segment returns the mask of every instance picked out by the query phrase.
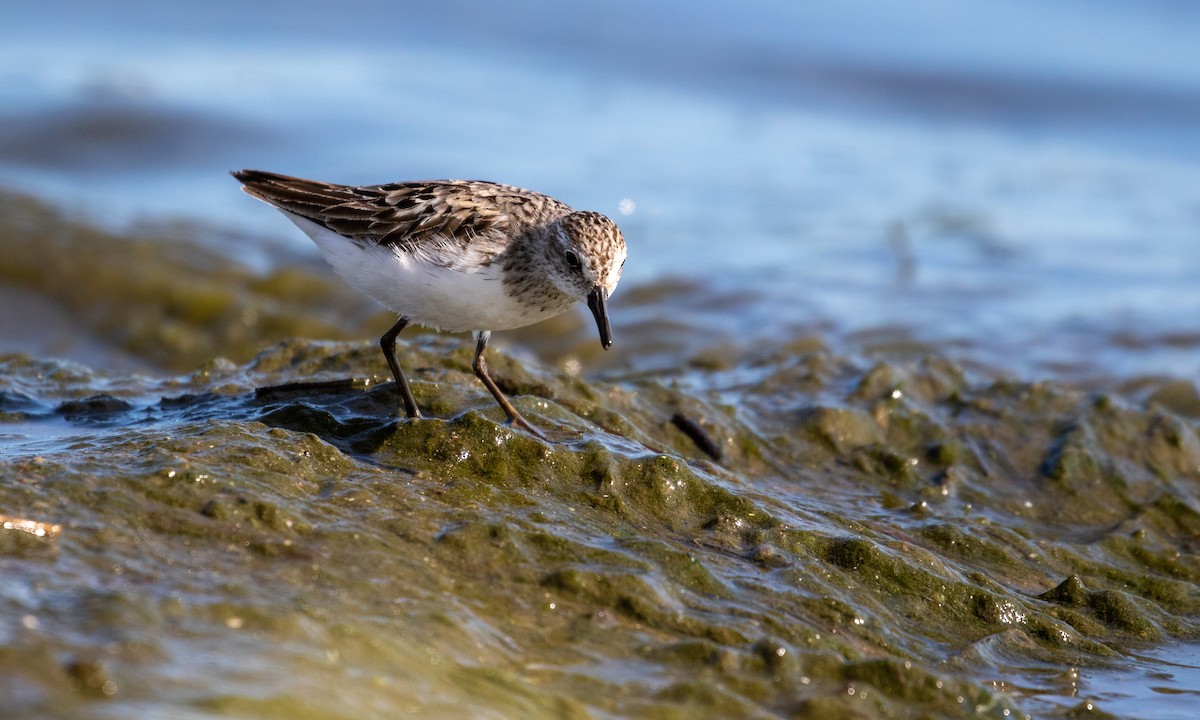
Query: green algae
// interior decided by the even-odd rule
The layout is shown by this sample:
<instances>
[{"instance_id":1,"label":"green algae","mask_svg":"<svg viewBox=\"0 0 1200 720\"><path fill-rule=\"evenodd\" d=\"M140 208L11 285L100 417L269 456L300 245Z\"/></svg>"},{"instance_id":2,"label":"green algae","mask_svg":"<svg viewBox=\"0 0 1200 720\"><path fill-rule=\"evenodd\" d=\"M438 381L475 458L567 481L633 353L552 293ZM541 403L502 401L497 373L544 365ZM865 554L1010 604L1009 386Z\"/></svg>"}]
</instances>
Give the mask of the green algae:
<instances>
[{"instance_id":1,"label":"green algae","mask_svg":"<svg viewBox=\"0 0 1200 720\"><path fill-rule=\"evenodd\" d=\"M159 673L187 669L188 647L233 646L244 636L271 639L241 652L323 688L331 684L389 706L446 711L396 672L417 662L443 698L477 691L474 709L553 717L604 714L675 717L702 711L744 716L960 717L1027 713L1021 693L996 693L986 678L1118 660L1124 646L1197 636L1196 558L1170 551L1188 540L1195 511L1184 489L1197 478L1162 472L1188 464L1167 451L1190 454L1195 430L1183 421L1045 386L959 387L923 402L910 393L880 410L873 394L851 389L839 403L805 410L753 400L732 414L705 412L711 432L738 450L716 465L668 421L681 398L650 379L617 394L600 388L576 397L579 380L528 367L521 409L559 437L549 444L507 427L448 341L428 338L405 348L414 361L414 391L427 407L458 407L450 417L397 421L391 384L353 383L258 398L252 390L293 378L375 377L374 345L289 342L260 354L245 366L215 366L183 380L108 381L78 369L55 373L44 363L6 357L6 384L26 388L21 422L67 421L65 449L6 456L0 499L4 511L63 523L61 537L40 539L1 533L5 569L19 571L31 595L15 616L36 619L7 643L44 660L18 665L10 652L0 662L30 687L24 708L83 708L90 702L173 704L181 691ZM332 703L304 705L228 687L237 667L206 655L206 682L192 685L207 713L343 717ZM1056 478L1045 461L1074 443L1093 459ZM1101 509L1041 514L1039 504L1097 495ZM600 395L638 436L627 438L596 422ZM742 422L748 406L759 408L753 425L795 426L793 435L761 437ZM949 467L963 470L951 494L928 496ZM919 512L886 508L884 492L926 506ZM1118 509L1128 518L1115 534L1096 527ZM1032 504L992 501L1004 484ZM1156 500L1135 505L1139 485L1156 484ZM995 434L997 417L1029 421ZM282 681L263 671L252 681L262 688ZM328 660L316 663L297 653L307 646ZM1129 444L1127 439L1166 437L1159 445ZM973 654L993 638L1003 650ZM917 421L885 425L898 412ZM919 368L887 371L920 379ZM105 384L114 394L82 392Z\"/></svg>"},{"instance_id":2,"label":"green algae","mask_svg":"<svg viewBox=\"0 0 1200 720\"><path fill-rule=\"evenodd\" d=\"M166 714L333 718L411 714L442 717L1074 717L1075 709L1038 701L1045 674L1116 665L1139 648L1200 637L1197 545L1200 436L1185 387L1170 379L1114 394L1089 393L1056 384L977 379L941 357L859 363L805 338L734 360L714 350L670 373L610 375L604 383L494 352L492 373L523 414L548 432L549 443L512 428L470 370L471 350L456 340L421 335L401 340L414 394L428 419L398 419L395 392L374 342L272 341L286 336L371 337L387 324L321 277L296 269L254 274L176 238L113 236L18 197L0 202L1 279L40 289L70 307L91 331L154 363L193 371L179 378L106 375L67 362L0 356L0 516L60 525L53 536L1 528L0 693L23 715ZM255 392L264 386L347 379L312 388ZM324 313L348 301L343 330Z\"/></svg>"}]
</instances>

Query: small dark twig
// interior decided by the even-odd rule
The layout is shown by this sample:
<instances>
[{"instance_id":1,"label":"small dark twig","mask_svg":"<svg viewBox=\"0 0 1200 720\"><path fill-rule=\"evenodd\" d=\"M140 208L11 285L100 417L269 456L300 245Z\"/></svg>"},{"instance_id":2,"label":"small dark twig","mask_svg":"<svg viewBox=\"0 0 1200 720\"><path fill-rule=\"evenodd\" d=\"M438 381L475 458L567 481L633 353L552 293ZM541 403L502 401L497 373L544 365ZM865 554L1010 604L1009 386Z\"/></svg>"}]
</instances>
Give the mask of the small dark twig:
<instances>
[{"instance_id":1,"label":"small dark twig","mask_svg":"<svg viewBox=\"0 0 1200 720\"><path fill-rule=\"evenodd\" d=\"M711 457L714 461L720 462L722 458L722 451L717 443L699 423L680 412L676 412L671 418L671 422L694 442L699 449Z\"/></svg>"}]
</instances>

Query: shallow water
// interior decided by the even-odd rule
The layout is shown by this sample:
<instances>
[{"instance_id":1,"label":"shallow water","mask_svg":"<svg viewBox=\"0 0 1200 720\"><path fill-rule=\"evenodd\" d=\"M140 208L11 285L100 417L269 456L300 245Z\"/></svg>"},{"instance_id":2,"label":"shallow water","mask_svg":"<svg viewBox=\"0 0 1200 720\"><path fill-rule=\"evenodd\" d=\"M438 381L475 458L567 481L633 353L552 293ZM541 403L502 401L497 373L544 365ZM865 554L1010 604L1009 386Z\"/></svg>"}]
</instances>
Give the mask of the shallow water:
<instances>
[{"instance_id":1,"label":"shallow water","mask_svg":"<svg viewBox=\"0 0 1200 720\"><path fill-rule=\"evenodd\" d=\"M1146 652L1132 653L1119 668L1078 672L1071 682L1079 689L1069 702L1060 697L1049 698L1051 706L1059 707L1076 702L1079 696L1091 699L1084 702L1084 709L1093 712L1101 709L1114 716L1126 718L1189 718L1195 715L1197 704L1200 700L1200 648L1193 644L1172 644ZM1090 700L1094 706L1087 707Z\"/></svg>"},{"instance_id":2,"label":"shallow water","mask_svg":"<svg viewBox=\"0 0 1200 720\"><path fill-rule=\"evenodd\" d=\"M1200 146L1194 8L1171 2L1096 5L1064 2L989 4L843 2L837 11L770 2L753 6L605 4L371 6L370 21L303 3L105 8L72 1L9 9L0 34L0 247L0 468L0 700L26 717L1097 717L1183 718L1199 692L1200 394L1197 390ZM471 373L469 342L406 331L401 351L428 421L400 422L375 339L392 320L339 283L290 224L240 194L226 170L246 165L356 183L435 176L485 177L532 186L618 218L633 254L611 310L617 346L604 354L581 313L497 337L490 365L521 411L552 434L548 444L509 429ZM355 385L305 393L255 391L278 383L349 378Z\"/></svg>"}]
</instances>

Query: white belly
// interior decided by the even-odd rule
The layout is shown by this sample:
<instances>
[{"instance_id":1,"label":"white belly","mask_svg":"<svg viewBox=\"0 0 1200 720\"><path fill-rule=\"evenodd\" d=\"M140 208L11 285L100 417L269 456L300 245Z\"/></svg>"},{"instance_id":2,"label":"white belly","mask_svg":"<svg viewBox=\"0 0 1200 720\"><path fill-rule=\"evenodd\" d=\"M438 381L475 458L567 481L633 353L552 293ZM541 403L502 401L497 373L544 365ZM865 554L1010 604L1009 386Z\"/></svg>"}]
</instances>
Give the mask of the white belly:
<instances>
[{"instance_id":1,"label":"white belly","mask_svg":"<svg viewBox=\"0 0 1200 720\"><path fill-rule=\"evenodd\" d=\"M486 266L479 264L479 259L468 256L451 268L423 260L420 256L372 244L362 246L315 223L290 213L283 212L314 241L332 267L349 285L366 294L385 307L417 324L450 332L509 329L528 325L558 314L567 308L540 309L518 303L507 293L499 263Z\"/></svg>"}]
</instances>

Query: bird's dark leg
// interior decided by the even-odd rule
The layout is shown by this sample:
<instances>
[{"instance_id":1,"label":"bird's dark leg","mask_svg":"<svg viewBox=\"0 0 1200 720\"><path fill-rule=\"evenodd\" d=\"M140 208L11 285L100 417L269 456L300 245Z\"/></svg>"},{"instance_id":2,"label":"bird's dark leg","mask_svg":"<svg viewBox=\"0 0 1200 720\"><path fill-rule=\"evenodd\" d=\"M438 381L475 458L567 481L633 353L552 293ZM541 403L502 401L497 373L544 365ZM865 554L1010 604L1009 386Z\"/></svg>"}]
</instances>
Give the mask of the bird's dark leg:
<instances>
[{"instance_id":1,"label":"bird's dark leg","mask_svg":"<svg viewBox=\"0 0 1200 720\"><path fill-rule=\"evenodd\" d=\"M483 331L477 333L477 345L472 367L477 376L508 415L511 424L522 428L539 438L545 439L544 435L534 426L526 420L520 414L512 405L489 375L484 357L484 352L490 337L490 332Z\"/></svg>"},{"instance_id":2,"label":"bird's dark leg","mask_svg":"<svg viewBox=\"0 0 1200 720\"><path fill-rule=\"evenodd\" d=\"M395 348L397 335L405 328L409 321L407 317L401 317L396 324L381 337L380 344L396 383L408 417L413 419L422 417L406 380L395 357Z\"/></svg>"}]
</instances>

